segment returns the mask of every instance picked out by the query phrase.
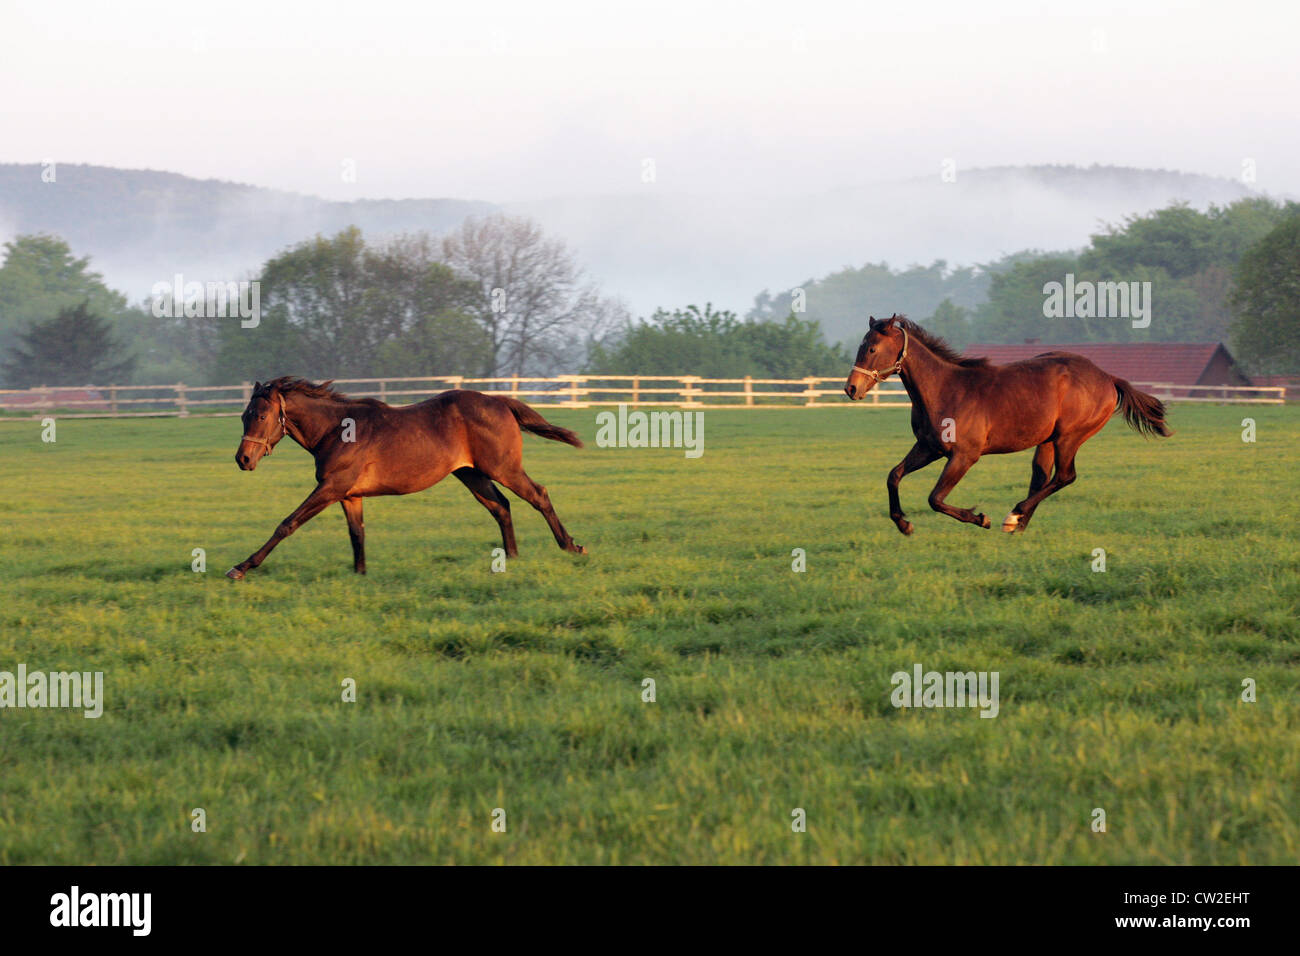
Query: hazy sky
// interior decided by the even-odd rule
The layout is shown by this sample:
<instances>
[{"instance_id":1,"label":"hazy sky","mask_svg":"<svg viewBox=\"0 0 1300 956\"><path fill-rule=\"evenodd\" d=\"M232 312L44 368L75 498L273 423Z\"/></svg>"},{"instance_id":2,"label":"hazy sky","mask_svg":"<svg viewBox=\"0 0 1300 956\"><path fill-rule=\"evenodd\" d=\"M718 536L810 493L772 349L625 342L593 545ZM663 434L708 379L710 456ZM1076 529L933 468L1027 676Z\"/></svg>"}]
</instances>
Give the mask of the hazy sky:
<instances>
[{"instance_id":1,"label":"hazy sky","mask_svg":"<svg viewBox=\"0 0 1300 956\"><path fill-rule=\"evenodd\" d=\"M946 157L963 167L1032 163L1123 164L1239 177L1244 160L1253 160L1260 190L1300 194L1297 51L1300 3L1038 2L1003 0L910 3L672 2L329 2L61 3L0 1L0 162L61 161L168 170L341 198L446 196L504 201L652 189L794 194L900 177L935 175ZM655 183L642 182L644 159L654 159ZM355 183L344 180L345 160L355 162Z\"/></svg>"}]
</instances>

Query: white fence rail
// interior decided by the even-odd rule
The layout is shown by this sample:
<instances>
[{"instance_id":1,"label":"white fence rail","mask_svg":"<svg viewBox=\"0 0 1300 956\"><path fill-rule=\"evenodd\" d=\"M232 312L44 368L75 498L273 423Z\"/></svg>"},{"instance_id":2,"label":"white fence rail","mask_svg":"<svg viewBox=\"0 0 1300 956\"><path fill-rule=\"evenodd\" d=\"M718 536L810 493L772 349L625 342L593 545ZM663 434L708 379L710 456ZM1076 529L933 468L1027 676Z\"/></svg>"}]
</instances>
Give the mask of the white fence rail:
<instances>
[{"instance_id":1,"label":"white fence rail","mask_svg":"<svg viewBox=\"0 0 1300 956\"><path fill-rule=\"evenodd\" d=\"M561 375L548 378L502 377L489 378L461 377L339 379L334 384L344 393L358 397L374 397L397 405L413 402L455 387L520 398L539 408L585 408L617 405L692 408L856 407L861 408L908 408L911 402L897 379L874 388L865 401L849 403L843 394L844 377L808 377L800 379L765 379L753 378L713 379L690 376ZM63 418L237 416L251 396L252 383L198 387L191 385L43 387L21 390L0 390L0 416L38 416L55 410ZM1285 387L1195 386L1134 382L1139 387L1165 401L1258 404L1284 404Z\"/></svg>"}]
</instances>

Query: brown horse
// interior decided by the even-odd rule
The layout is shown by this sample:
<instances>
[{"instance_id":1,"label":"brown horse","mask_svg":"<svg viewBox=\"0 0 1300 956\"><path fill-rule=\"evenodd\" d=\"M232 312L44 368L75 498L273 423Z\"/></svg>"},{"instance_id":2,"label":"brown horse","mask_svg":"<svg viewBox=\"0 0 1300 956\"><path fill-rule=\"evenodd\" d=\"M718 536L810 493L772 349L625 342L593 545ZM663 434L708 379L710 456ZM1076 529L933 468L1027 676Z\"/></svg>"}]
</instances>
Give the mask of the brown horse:
<instances>
[{"instance_id":1,"label":"brown horse","mask_svg":"<svg viewBox=\"0 0 1300 956\"><path fill-rule=\"evenodd\" d=\"M944 457L948 461L928 499L932 509L962 521L990 528L986 515L945 504L947 495L981 455L1010 453L1036 447L1028 496L1013 508L1001 526L1005 532L1024 531L1038 505L1047 497L1072 483L1076 479L1075 456L1081 445L1100 430L1118 409L1132 428L1150 435L1169 436L1164 404L1074 353L1052 352L998 367L981 358L967 358L901 315L878 321L872 318L844 389L850 400L859 400L888 375L898 374L912 401L911 422L917 443L887 477L891 518L904 535L913 531L900 506L898 488L902 477Z\"/></svg>"},{"instance_id":2,"label":"brown horse","mask_svg":"<svg viewBox=\"0 0 1300 956\"><path fill-rule=\"evenodd\" d=\"M581 447L582 443L575 432L553 425L521 401L464 390L447 391L415 405L395 408L373 398L349 399L330 388L331 383L315 384L298 378L282 377L266 383L257 383L242 417L244 432L235 456L240 469L252 471L286 434L315 457L317 487L297 509L282 521L266 544L226 574L236 581L261 564L278 543L331 504L339 501L346 517L357 573L366 573L362 498L370 496L408 494L423 491L453 473L497 521L507 557L518 555L508 501L492 482L499 482L541 512L562 549L581 555L587 551L572 539L558 519L546 490L523 471L521 428L539 436Z\"/></svg>"}]
</instances>

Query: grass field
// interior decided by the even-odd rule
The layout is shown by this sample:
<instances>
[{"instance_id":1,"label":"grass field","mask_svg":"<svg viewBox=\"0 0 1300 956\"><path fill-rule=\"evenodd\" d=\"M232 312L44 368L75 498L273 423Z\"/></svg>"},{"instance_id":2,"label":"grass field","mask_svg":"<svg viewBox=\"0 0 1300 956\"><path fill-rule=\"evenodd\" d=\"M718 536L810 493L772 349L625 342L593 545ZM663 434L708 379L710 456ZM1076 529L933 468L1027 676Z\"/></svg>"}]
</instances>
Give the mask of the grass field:
<instances>
[{"instance_id":1,"label":"grass field","mask_svg":"<svg viewBox=\"0 0 1300 956\"><path fill-rule=\"evenodd\" d=\"M939 465L905 479L901 492L917 533L904 539L887 519L884 477L912 443L906 412L864 409L707 411L704 457L688 461L680 450L595 448L595 411L547 412L590 442L580 450L527 437L524 461L588 556L559 552L539 515L512 497L521 558L491 574L496 524L454 479L422 495L367 501L368 576L354 576L342 511L335 506L294 534L242 583L221 576L262 542L313 486L310 456L287 442L251 475L235 468L238 419L62 421L51 445L36 421L0 421L0 487L7 508L0 551L0 669L103 671L106 701L99 720L68 710L0 709L0 863L1295 863L1300 856L1299 408L1174 407L1172 440L1146 441L1115 420L1079 454L1079 481L1042 505L1024 536L996 530L1028 484L1029 455L984 458L949 498L995 520L990 532L931 513L925 502ZM924 669L999 672L1000 712L892 707L892 673ZM1241 441L1245 416L1258 421L1258 442ZM207 573L191 571L192 549L206 549ZM1258 702L1241 701L1243 679L1257 681ZM806 549L807 572L792 572L793 548ZM207 832L192 832L192 809L205 809ZM1093 808L1105 809L1107 832L1092 832ZM807 832L792 832L793 809L806 810ZM491 829L493 808L506 810L506 832ZM656 681L656 701L642 702L642 679ZM1106 550L1107 571L1092 571L1094 548ZM344 679L356 680L357 702L342 701Z\"/></svg>"}]
</instances>

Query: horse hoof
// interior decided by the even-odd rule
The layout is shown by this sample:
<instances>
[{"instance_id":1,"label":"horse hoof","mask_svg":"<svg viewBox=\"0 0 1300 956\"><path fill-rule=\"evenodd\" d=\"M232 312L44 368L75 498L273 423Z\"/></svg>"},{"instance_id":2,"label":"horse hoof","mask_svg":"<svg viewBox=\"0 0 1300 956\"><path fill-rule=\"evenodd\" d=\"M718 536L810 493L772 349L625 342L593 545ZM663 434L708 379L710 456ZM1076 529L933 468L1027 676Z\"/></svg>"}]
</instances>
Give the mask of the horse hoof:
<instances>
[{"instance_id":1,"label":"horse hoof","mask_svg":"<svg viewBox=\"0 0 1300 956\"><path fill-rule=\"evenodd\" d=\"M574 553L580 555L586 555L588 552L585 546L577 545L575 543Z\"/></svg>"},{"instance_id":2,"label":"horse hoof","mask_svg":"<svg viewBox=\"0 0 1300 956\"><path fill-rule=\"evenodd\" d=\"M245 577L245 572L236 567L235 567L226 572L226 577L227 577L233 580L239 580Z\"/></svg>"},{"instance_id":3,"label":"horse hoof","mask_svg":"<svg viewBox=\"0 0 1300 956\"><path fill-rule=\"evenodd\" d=\"M903 535L911 535L914 529L912 523L906 520L898 522L898 528Z\"/></svg>"},{"instance_id":4,"label":"horse hoof","mask_svg":"<svg viewBox=\"0 0 1300 956\"><path fill-rule=\"evenodd\" d=\"M1002 530L1007 533L1012 533L1019 530L1022 515L1013 512L1008 514L1003 523Z\"/></svg>"},{"instance_id":5,"label":"horse hoof","mask_svg":"<svg viewBox=\"0 0 1300 956\"><path fill-rule=\"evenodd\" d=\"M977 522L982 529L989 529L991 526L991 522L986 515L980 514L976 516Z\"/></svg>"}]
</instances>

